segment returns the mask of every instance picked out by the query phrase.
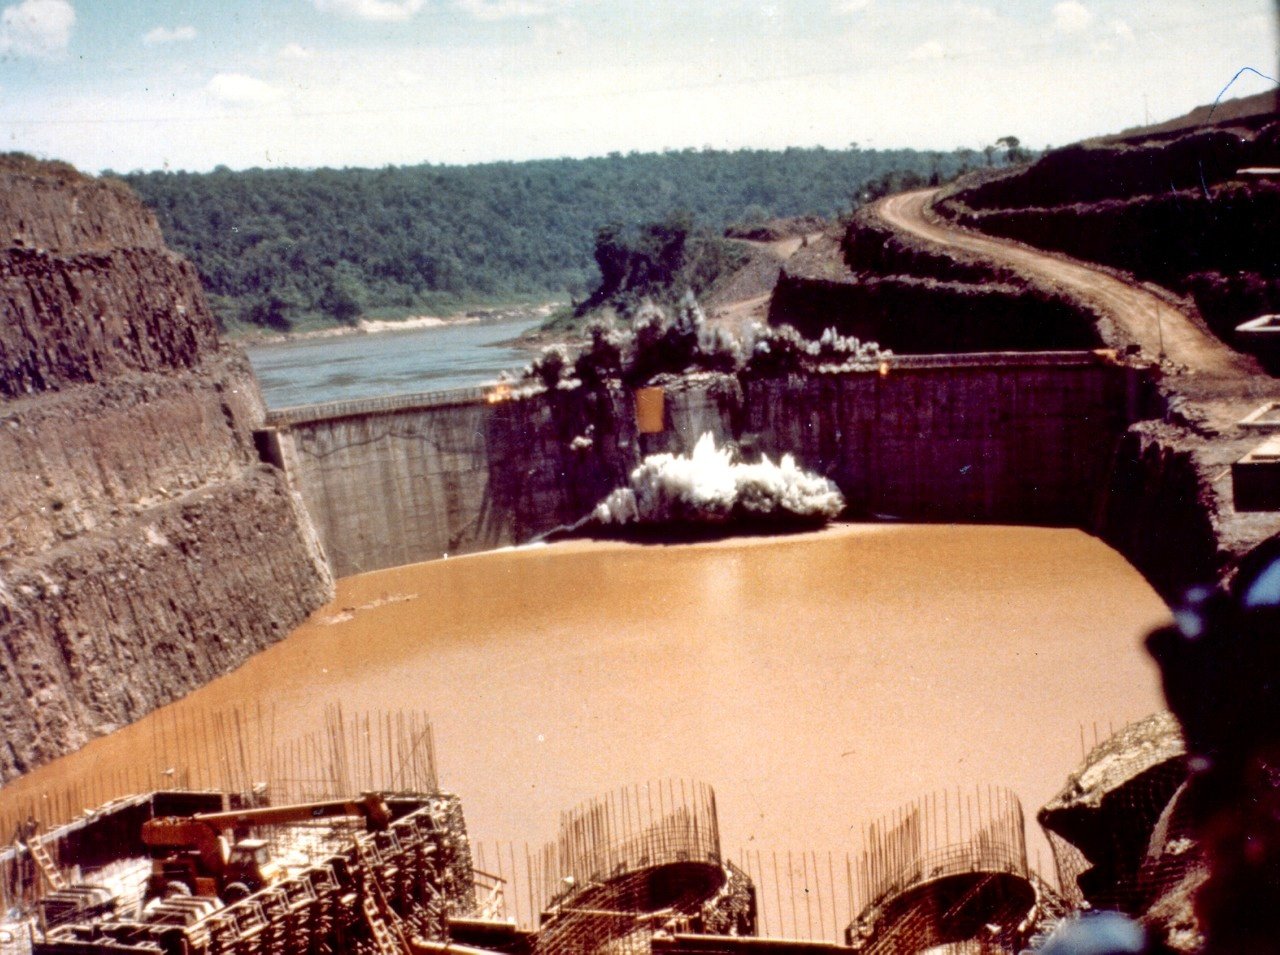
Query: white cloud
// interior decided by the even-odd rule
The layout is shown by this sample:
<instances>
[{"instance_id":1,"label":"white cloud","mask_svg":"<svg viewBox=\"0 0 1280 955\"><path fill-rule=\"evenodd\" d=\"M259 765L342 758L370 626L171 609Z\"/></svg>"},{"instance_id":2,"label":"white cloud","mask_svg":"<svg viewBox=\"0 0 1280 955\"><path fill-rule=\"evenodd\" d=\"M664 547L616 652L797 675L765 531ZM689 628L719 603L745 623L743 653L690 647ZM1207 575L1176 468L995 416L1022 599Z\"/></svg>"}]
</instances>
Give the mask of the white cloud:
<instances>
[{"instance_id":1,"label":"white cloud","mask_svg":"<svg viewBox=\"0 0 1280 955\"><path fill-rule=\"evenodd\" d=\"M157 26L145 34L143 38L144 45L152 45L190 41L195 39L197 35L196 29L190 25L171 28Z\"/></svg>"},{"instance_id":2,"label":"white cloud","mask_svg":"<svg viewBox=\"0 0 1280 955\"><path fill-rule=\"evenodd\" d=\"M38 57L53 57L67 49L76 19L75 9L68 0L23 0L23 2L6 7L0 15L0 53Z\"/></svg>"},{"instance_id":3,"label":"white cloud","mask_svg":"<svg viewBox=\"0 0 1280 955\"><path fill-rule=\"evenodd\" d=\"M916 61L934 61L943 59L946 52L942 43L935 39L919 45L908 53L908 59Z\"/></svg>"},{"instance_id":4,"label":"white cloud","mask_svg":"<svg viewBox=\"0 0 1280 955\"><path fill-rule=\"evenodd\" d=\"M206 86L206 90L215 98L226 104L237 105L259 104L274 101L283 94L279 89L266 82L244 74L236 73L221 73L214 76Z\"/></svg>"},{"instance_id":5,"label":"white cloud","mask_svg":"<svg viewBox=\"0 0 1280 955\"><path fill-rule=\"evenodd\" d=\"M1114 35L1125 41L1132 41L1134 38L1134 32L1132 28L1126 21L1118 19L1112 19L1109 24L1111 30Z\"/></svg>"},{"instance_id":6,"label":"white cloud","mask_svg":"<svg viewBox=\"0 0 1280 955\"><path fill-rule=\"evenodd\" d=\"M989 6L962 2L955 4L953 8L956 14L966 21L974 24L988 25L996 23L998 18L993 8Z\"/></svg>"},{"instance_id":7,"label":"white cloud","mask_svg":"<svg viewBox=\"0 0 1280 955\"><path fill-rule=\"evenodd\" d=\"M402 22L408 20L422 9L425 0L312 0L317 9L323 12L331 12L358 19L379 22Z\"/></svg>"},{"instance_id":8,"label":"white cloud","mask_svg":"<svg viewBox=\"0 0 1280 955\"><path fill-rule=\"evenodd\" d=\"M1134 32L1127 22L1117 19L1107 21L1105 35L1091 43L1089 48L1095 55L1106 55L1116 53L1119 47L1129 47L1136 41Z\"/></svg>"},{"instance_id":9,"label":"white cloud","mask_svg":"<svg viewBox=\"0 0 1280 955\"><path fill-rule=\"evenodd\" d=\"M1076 0L1064 0L1055 5L1052 9L1052 18L1054 29L1064 33L1080 33L1087 29L1093 21L1093 14L1081 3Z\"/></svg>"},{"instance_id":10,"label":"white cloud","mask_svg":"<svg viewBox=\"0 0 1280 955\"><path fill-rule=\"evenodd\" d=\"M279 58L299 60L310 58L313 54L312 50L295 42L290 42L281 48L278 53Z\"/></svg>"},{"instance_id":11,"label":"white cloud","mask_svg":"<svg viewBox=\"0 0 1280 955\"><path fill-rule=\"evenodd\" d=\"M832 6L833 13L842 14L853 14L861 12L867 9L870 5L870 0L836 0Z\"/></svg>"},{"instance_id":12,"label":"white cloud","mask_svg":"<svg viewBox=\"0 0 1280 955\"><path fill-rule=\"evenodd\" d=\"M506 19L544 16L552 12L554 4L543 0L454 0L455 6L464 12L480 20L491 21Z\"/></svg>"}]
</instances>

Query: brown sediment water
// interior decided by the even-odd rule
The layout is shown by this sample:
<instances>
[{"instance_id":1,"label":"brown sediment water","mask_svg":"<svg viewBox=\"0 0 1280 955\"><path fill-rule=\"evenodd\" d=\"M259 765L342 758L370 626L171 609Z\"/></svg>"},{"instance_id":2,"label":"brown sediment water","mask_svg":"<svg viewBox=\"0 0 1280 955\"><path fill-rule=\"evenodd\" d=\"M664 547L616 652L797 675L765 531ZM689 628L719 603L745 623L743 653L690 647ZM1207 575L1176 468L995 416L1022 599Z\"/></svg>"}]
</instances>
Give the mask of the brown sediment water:
<instances>
[{"instance_id":1,"label":"brown sediment water","mask_svg":"<svg viewBox=\"0 0 1280 955\"><path fill-rule=\"evenodd\" d=\"M663 777L700 778L716 787L724 847L789 847L841 852L856 849L859 825L929 791L996 784L1013 788L1030 814L1056 791L1081 758L1081 725L1086 741L1161 707L1157 674L1141 648L1141 636L1168 617L1163 603L1121 556L1081 531L1007 527L852 525L804 535L673 546L573 543L436 561L343 579L336 599L283 642L182 701L0 790L0 809L80 778L109 772L144 756L160 719L263 703L278 742L322 728L324 707L339 701L348 711L429 710L435 725L442 785L461 795L472 834L485 839L539 841L553 837L560 809L625 784Z\"/></svg>"}]
</instances>

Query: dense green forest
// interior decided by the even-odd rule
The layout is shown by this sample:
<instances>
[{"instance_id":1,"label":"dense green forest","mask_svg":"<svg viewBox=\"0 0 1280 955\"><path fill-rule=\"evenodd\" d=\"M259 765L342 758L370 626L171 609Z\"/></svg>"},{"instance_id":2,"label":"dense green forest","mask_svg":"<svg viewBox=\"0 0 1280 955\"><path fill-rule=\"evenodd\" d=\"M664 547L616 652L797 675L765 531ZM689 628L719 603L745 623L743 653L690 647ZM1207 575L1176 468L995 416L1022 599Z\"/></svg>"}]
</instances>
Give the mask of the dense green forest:
<instances>
[{"instance_id":1,"label":"dense green forest","mask_svg":"<svg viewBox=\"0 0 1280 955\"><path fill-rule=\"evenodd\" d=\"M731 223L807 213L835 216L850 209L894 175L937 181L982 158L971 150L944 152L811 148L780 151L687 151L450 167L429 165L370 169L262 170L233 171L221 167L208 174L153 172L121 176L156 211L169 245L196 263L219 319L227 327L244 323L281 329L320 322L353 322L361 314L388 314L534 296L569 295L580 301L601 282L593 254L601 228L632 229L680 215L716 231Z\"/></svg>"}]
</instances>

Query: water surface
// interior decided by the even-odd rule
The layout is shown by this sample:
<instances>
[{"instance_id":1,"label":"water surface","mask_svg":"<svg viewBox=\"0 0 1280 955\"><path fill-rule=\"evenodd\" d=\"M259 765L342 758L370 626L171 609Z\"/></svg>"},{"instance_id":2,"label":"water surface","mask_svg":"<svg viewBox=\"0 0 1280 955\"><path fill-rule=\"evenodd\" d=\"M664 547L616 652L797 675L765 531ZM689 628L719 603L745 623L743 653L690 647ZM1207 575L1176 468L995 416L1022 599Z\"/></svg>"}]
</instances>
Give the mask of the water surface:
<instances>
[{"instance_id":1,"label":"water surface","mask_svg":"<svg viewBox=\"0 0 1280 955\"><path fill-rule=\"evenodd\" d=\"M476 386L495 380L501 371L520 369L530 361L527 352L501 344L540 322L537 318L523 317L496 321L456 322L429 328L293 340L277 344L252 346L246 349L268 407L276 408L313 403Z\"/></svg>"},{"instance_id":2,"label":"water surface","mask_svg":"<svg viewBox=\"0 0 1280 955\"><path fill-rule=\"evenodd\" d=\"M174 706L27 777L0 794L0 801L148 757L158 727L200 707L215 711L264 701L278 742L320 728L325 705L338 701L349 710L429 709L436 727L442 783L462 796L473 834L488 839L541 841L554 835L559 810L626 783L668 776L704 779L717 790L725 846L850 850L857 825L939 787L1005 784L1021 795L1029 816L1057 790L1080 759L1081 735L1147 715L1161 705L1156 672L1139 644L1146 631L1168 617L1162 602L1120 555L1079 531L997 527L845 526L811 535L677 546L574 543L418 564L341 580L337 599L280 644Z\"/></svg>"}]
</instances>

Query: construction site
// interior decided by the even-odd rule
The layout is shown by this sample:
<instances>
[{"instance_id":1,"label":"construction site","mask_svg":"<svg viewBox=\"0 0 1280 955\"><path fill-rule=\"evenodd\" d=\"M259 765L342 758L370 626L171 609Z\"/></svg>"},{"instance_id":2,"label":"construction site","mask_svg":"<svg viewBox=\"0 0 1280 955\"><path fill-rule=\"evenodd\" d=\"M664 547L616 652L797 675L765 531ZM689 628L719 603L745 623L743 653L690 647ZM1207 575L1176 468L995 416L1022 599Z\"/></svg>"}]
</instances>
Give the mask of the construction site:
<instances>
[{"instance_id":1,"label":"construction site","mask_svg":"<svg viewBox=\"0 0 1280 955\"><path fill-rule=\"evenodd\" d=\"M0 951L8 955L176 955L495 952L519 955L784 952L791 953L960 951L1014 953L1041 939L1069 913L1096 903L1132 909L1199 869L1195 853L1137 864L1153 834L1171 835L1161 810L1172 799L1184 752L1168 725L1132 728L1096 746L1063 798L1040 814L1053 839L1054 872L1029 862L1024 810L1014 793L994 787L930 793L878 820L852 825L858 847L837 861L832 854L729 852L722 847L716 794L707 783L670 779L628 786L562 811L555 837L536 850L472 843L460 799L438 787L432 726L423 714L348 715L332 708L323 729L303 741L272 748L265 720L237 711L220 721L227 735L201 738L196 725L175 726L162 755L189 759L171 766L169 778L195 783L114 798L48 826L80 794L48 791L24 810L2 820L14 839L0 854ZM1115 752L1145 733L1166 741L1140 762L1117 770ZM1078 797L1092 765L1105 766L1113 788L1101 804ZM1134 822L1131 847L1105 841ZM211 777L229 786L204 788Z\"/></svg>"},{"instance_id":2,"label":"construction site","mask_svg":"<svg viewBox=\"0 0 1280 955\"><path fill-rule=\"evenodd\" d=\"M1221 236L1269 236L1280 190L1246 170L1275 166L1274 99L1247 123L1167 141L1159 129L954 188L886 196L788 262L768 307L772 323L890 345L899 355L833 366L805 346L792 363L680 368L643 381L558 379L518 394L427 393L268 412L244 352L223 341L193 265L168 250L155 216L120 184L19 155L0 162L4 315L0 325L0 710L7 730L0 751L0 955L444 954L1015 952L1038 949L1070 912L1118 908L1167 951L1242 951L1240 925L1273 940L1263 864L1280 857L1271 690L1280 575L1277 387L1232 335L1274 293L1272 267L1244 275L1252 255L1171 264L1161 241L1135 262L1133 236L1202 235L1184 209L1212 211ZM839 488L850 524L800 539L695 547L541 547L542 534L578 521L650 455L687 453L707 433L754 455L791 456ZM1119 731L1095 743L1049 802L1072 759L1074 721L1115 716ZM442 786L427 714L376 707L431 705L461 786ZM1113 589L1111 572L1145 576L1147 591ZM499 828L500 840L477 839L463 811ZM1086 538L1099 549L1083 562L1056 562ZM1197 174L1170 200L1164 171ZM954 562L912 577L939 550ZM639 396L661 386L661 415Z\"/></svg>"}]
</instances>

